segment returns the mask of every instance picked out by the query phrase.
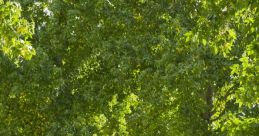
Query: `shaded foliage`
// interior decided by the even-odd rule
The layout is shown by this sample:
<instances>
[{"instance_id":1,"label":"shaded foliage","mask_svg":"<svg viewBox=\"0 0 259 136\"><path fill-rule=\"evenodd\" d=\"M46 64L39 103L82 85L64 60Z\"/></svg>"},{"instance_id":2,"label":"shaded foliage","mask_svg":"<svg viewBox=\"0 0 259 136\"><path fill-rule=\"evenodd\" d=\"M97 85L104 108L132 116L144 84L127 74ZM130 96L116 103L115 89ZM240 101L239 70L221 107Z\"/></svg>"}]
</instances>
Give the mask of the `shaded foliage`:
<instances>
[{"instance_id":1,"label":"shaded foliage","mask_svg":"<svg viewBox=\"0 0 259 136\"><path fill-rule=\"evenodd\" d=\"M166 0L157 1L151 0L128 1L124 0L117 1L107 0L58 0L48 1L20 0L9 2L0 1L0 40L1 45L0 70L0 134L5 135L148 135L187 135L255 135L259 133L258 105L259 101L258 85L259 81L258 38L258 0L239 1L203 0L205 1L191 0L187 1L177 0L172 1Z\"/></svg>"}]
</instances>

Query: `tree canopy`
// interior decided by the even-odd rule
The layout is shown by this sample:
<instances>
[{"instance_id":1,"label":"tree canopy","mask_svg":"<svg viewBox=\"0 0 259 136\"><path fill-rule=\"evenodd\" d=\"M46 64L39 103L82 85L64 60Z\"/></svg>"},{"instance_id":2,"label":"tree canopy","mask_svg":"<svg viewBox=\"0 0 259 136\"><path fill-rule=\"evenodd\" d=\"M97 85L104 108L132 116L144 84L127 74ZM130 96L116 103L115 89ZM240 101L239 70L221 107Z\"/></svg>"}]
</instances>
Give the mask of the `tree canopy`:
<instances>
[{"instance_id":1,"label":"tree canopy","mask_svg":"<svg viewBox=\"0 0 259 136\"><path fill-rule=\"evenodd\" d=\"M213 135L232 136L255 136L259 134L259 35L258 30L259 23L258 0L139 0L133 1L125 0L0 0L0 123L0 135L22 135L79 136L83 135L144 136L209 136Z\"/></svg>"}]
</instances>

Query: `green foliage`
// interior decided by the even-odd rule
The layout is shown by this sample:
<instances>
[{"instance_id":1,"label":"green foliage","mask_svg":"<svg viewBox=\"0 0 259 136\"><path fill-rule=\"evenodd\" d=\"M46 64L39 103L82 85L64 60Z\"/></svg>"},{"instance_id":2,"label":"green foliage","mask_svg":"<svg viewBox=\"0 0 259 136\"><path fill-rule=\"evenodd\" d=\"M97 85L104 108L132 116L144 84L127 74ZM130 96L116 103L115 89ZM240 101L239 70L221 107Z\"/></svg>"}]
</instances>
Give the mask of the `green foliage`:
<instances>
[{"instance_id":1,"label":"green foliage","mask_svg":"<svg viewBox=\"0 0 259 136\"><path fill-rule=\"evenodd\" d=\"M33 23L29 23L28 21L21 17L21 8L19 4L20 3L10 2L6 2L0 1L0 37L1 41L0 46L2 52L10 58L15 60L17 64L22 60L18 60L18 58L27 60L31 59L32 56L35 55L35 51L30 42L28 39L32 37L33 31Z\"/></svg>"},{"instance_id":2,"label":"green foliage","mask_svg":"<svg viewBox=\"0 0 259 136\"><path fill-rule=\"evenodd\" d=\"M258 86L259 80L258 7L259 3L255 0L242 1L202 0L204 1L192 0L187 1L179 0L170 1L166 0L159 1L149 0L130 1L94 0L58 0L50 1L18 0L14 2L4 2L0 0L0 47L1 51L0 64L0 135L97 135L137 135L150 136L157 135L166 136L177 135L181 136L198 135L243 135L254 136L259 133L259 97Z\"/></svg>"}]
</instances>

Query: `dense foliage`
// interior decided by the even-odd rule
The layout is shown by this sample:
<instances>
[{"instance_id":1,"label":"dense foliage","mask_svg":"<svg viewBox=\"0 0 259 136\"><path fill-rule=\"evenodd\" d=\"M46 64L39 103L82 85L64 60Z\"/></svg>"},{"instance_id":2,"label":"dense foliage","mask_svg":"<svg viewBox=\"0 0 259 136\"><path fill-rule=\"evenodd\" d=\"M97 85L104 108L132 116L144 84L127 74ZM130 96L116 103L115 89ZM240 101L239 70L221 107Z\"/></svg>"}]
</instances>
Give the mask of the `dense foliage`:
<instances>
[{"instance_id":1,"label":"dense foliage","mask_svg":"<svg viewBox=\"0 0 259 136\"><path fill-rule=\"evenodd\" d=\"M140 0L136 1L122 0L13 0L0 0L0 121L0 135L54 135L66 136L75 135L109 135L178 136L205 136L209 135L254 136L259 133L259 35L258 30L259 23L258 0Z\"/></svg>"}]
</instances>

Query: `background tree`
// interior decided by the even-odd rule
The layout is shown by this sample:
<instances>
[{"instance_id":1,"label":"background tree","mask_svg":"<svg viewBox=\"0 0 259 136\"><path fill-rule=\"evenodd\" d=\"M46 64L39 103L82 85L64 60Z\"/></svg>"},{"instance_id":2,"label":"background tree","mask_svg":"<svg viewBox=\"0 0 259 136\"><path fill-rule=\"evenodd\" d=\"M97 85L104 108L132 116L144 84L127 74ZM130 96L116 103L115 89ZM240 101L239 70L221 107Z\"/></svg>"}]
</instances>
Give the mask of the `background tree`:
<instances>
[{"instance_id":1,"label":"background tree","mask_svg":"<svg viewBox=\"0 0 259 136\"><path fill-rule=\"evenodd\" d=\"M171 135L256 135L259 131L258 104L259 100L258 93L258 51L258 1L233 1L209 0L203 1L191 0L187 1L177 0L172 1L166 0L159 1L149 0L132 1L90 0L58 0L50 1L18 0L14 2L1 2L0 13L0 34L2 50L0 76L0 117L2 121L0 125L0 134L7 135ZM19 47L13 44L4 44L10 39L26 42L19 42ZM18 28L22 26L24 30L21 34ZM9 27L16 28L12 32Z\"/></svg>"}]
</instances>

